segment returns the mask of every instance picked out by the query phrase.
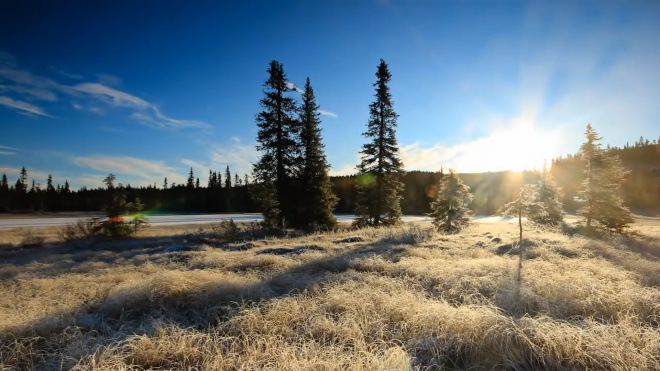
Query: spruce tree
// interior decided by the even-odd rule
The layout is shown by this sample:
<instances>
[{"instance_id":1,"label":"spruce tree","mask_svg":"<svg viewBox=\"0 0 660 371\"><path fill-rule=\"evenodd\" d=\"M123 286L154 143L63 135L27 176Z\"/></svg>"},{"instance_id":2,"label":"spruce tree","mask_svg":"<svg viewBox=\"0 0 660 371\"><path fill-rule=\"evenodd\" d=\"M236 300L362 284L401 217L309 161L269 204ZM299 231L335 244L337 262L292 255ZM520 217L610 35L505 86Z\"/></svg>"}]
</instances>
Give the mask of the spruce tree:
<instances>
[{"instance_id":1,"label":"spruce tree","mask_svg":"<svg viewBox=\"0 0 660 371\"><path fill-rule=\"evenodd\" d=\"M300 109L300 136L302 155L301 155L300 208L297 217L301 222L299 226L307 230L326 229L334 227L337 223L332 211L339 200L332 189L328 173L329 167L325 155L320 126L320 115L318 111L320 107L315 100L314 92L311 85L308 77L302 95L302 105Z\"/></svg>"},{"instance_id":2,"label":"spruce tree","mask_svg":"<svg viewBox=\"0 0 660 371\"><path fill-rule=\"evenodd\" d=\"M580 148L580 154L585 163L585 178L581 185L580 193L584 205L578 210L578 214L586 218L586 227L591 229L593 221L602 226L620 232L632 223L633 219L628 208L624 206L620 193L621 187L625 180L626 173L618 156L608 155L601 147L600 143L601 138L589 123L585 132L586 140Z\"/></svg>"},{"instance_id":3,"label":"spruce tree","mask_svg":"<svg viewBox=\"0 0 660 371\"><path fill-rule=\"evenodd\" d=\"M225 188L227 189L231 189L232 185L231 180L231 175L229 166L227 166L225 172Z\"/></svg>"},{"instance_id":4,"label":"spruce tree","mask_svg":"<svg viewBox=\"0 0 660 371\"><path fill-rule=\"evenodd\" d=\"M190 189L194 188L195 184L195 179L193 171L193 170L192 166L190 169L189 176L187 179L187 188Z\"/></svg>"},{"instance_id":5,"label":"spruce tree","mask_svg":"<svg viewBox=\"0 0 660 371\"><path fill-rule=\"evenodd\" d=\"M435 201L431 203L431 213L428 215L433 218L433 223L439 231L443 231L446 233L454 233L468 226L470 222L470 211L468 207L472 200L472 195L470 191L470 187L463 183L463 182L455 171L450 169L449 174L441 178L439 182L437 194Z\"/></svg>"},{"instance_id":6,"label":"spruce tree","mask_svg":"<svg viewBox=\"0 0 660 371\"><path fill-rule=\"evenodd\" d=\"M398 116L393 109L393 103L388 84L392 78L387 65L381 58L376 75L378 81L373 84L376 88L375 101L370 104L370 116L366 132L362 134L371 141L366 143L361 151L361 162L358 166L359 173L356 182L356 202L355 213L358 219L353 223L359 226L368 226L391 225L400 221L401 211L400 201L403 187L400 177L403 170L403 165L398 156L398 146L395 134Z\"/></svg>"},{"instance_id":7,"label":"spruce tree","mask_svg":"<svg viewBox=\"0 0 660 371\"><path fill-rule=\"evenodd\" d=\"M543 203L537 201L538 199L538 186L536 185L528 184L521 187L515 200L504 205L502 213L508 216L517 217L519 226L519 243L522 244L523 234L522 217L533 219L542 217L546 215L545 207Z\"/></svg>"},{"instance_id":8,"label":"spruce tree","mask_svg":"<svg viewBox=\"0 0 660 371\"><path fill-rule=\"evenodd\" d=\"M164 178L163 189L166 189L164 190L168 189L168 182L167 177Z\"/></svg>"},{"instance_id":9,"label":"spruce tree","mask_svg":"<svg viewBox=\"0 0 660 371\"><path fill-rule=\"evenodd\" d=\"M216 178L212 170L209 170L209 180L208 178L207 188L209 188L210 189L215 187Z\"/></svg>"},{"instance_id":10,"label":"spruce tree","mask_svg":"<svg viewBox=\"0 0 660 371\"><path fill-rule=\"evenodd\" d=\"M562 201L563 195L560 189L556 184L552 176L548 170L545 162L541 174L541 178L538 183L538 189L536 202L542 203L545 210L543 214L532 217L533 221L541 224L556 225L563 221L563 214L564 216Z\"/></svg>"},{"instance_id":11,"label":"spruce tree","mask_svg":"<svg viewBox=\"0 0 660 371\"><path fill-rule=\"evenodd\" d=\"M297 109L294 99L286 94L294 90L289 86L282 64L274 60L270 64L267 71L269 76L264 85L264 97L259 101L263 110L257 115L256 120L259 129L257 137L257 150L261 152L261 157L254 166L254 182L261 184L254 190L261 193L254 196L259 202L265 218L275 218L275 221L265 220L265 224L280 229L284 227L285 222L293 213L295 206L295 190L292 186L292 179L296 159L299 153L295 137L298 133L299 125L295 117ZM273 186L275 189L266 189Z\"/></svg>"}]
</instances>

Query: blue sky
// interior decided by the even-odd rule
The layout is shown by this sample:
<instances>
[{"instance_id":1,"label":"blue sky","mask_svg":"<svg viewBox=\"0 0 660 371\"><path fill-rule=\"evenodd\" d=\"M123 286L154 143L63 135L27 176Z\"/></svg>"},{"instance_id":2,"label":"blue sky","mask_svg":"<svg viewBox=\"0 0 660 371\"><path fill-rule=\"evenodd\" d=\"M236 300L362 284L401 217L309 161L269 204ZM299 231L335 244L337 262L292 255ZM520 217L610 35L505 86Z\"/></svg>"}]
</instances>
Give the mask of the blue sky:
<instances>
[{"instance_id":1,"label":"blue sky","mask_svg":"<svg viewBox=\"0 0 660 371\"><path fill-rule=\"evenodd\" d=\"M121 183L143 184L184 181L191 166L204 185L210 168L223 172L226 165L241 174L249 172L258 155L254 147L257 129L255 122L269 61L282 61L290 81L301 86L309 75L322 111L323 134L333 174L352 174L359 158L379 58L384 58L393 74L391 89L399 119L398 138L406 170L431 170L453 167L462 172L530 168L549 158L578 150L586 124L590 122L609 144L622 145L643 136L652 139L660 136L660 3L656 2L374 1L206 1L82 2L4 2L0 15L0 173L6 173L13 184L22 165L42 185L50 172L58 184L67 179L74 186L99 186L103 177L112 171Z\"/></svg>"}]
</instances>

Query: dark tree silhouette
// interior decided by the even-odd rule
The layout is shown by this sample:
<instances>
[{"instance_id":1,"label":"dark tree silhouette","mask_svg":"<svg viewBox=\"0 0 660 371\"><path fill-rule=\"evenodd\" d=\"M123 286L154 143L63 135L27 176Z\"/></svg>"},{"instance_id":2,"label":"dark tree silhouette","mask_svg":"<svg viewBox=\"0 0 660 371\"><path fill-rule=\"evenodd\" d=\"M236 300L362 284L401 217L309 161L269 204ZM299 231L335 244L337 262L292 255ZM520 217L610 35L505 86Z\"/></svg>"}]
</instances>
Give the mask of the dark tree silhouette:
<instances>
[{"instance_id":1,"label":"dark tree silhouette","mask_svg":"<svg viewBox=\"0 0 660 371\"><path fill-rule=\"evenodd\" d=\"M336 220L333 214L333 210L338 200L332 189L328 173L329 166L326 160L320 125L320 115L318 111L320 107L316 102L309 78L307 78L304 90L302 94L302 103L299 120L301 124L300 139L300 147L302 151L300 169L300 190L299 213L295 218L300 221L297 225L303 229L312 230L333 228L336 224Z\"/></svg>"},{"instance_id":2,"label":"dark tree silhouette","mask_svg":"<svg viewBox=\"0 0 660 371\"><path fill-rule=\"evenodd\" d=\"M292 90L289 86L282 64L273 59L267 71L269 76L264 85L264 97L259 101L263 110L257 115L256 120L259 129L257 137L257 150L261 152L261 157L254 166L254 173L255 181L261 185L254 190L262 193L254 196L260 203L266 225L280 228L284 227L285 222L293 213L295 206L294 194L291 180L298 151L297 144L295 140L299 125L295 117L297 108L294 99L285 95ZM267 219L276 218L275 222ZM274 187L273 191L266 188Z\"/></svg>"},{"instance_id":3,"label":"dark tree silhouette","mask_svg":"<svg viewBox=\"0 0 660 371\"><path fill-rule=\"evenodd\" d=\"M400 200L403 189L403 184L400 179L403 171L403 165L398 156L398 146L396 138L397 115L393 108L393 103L388 84L392 78L387 65L381 58L376 75L377 81L373 84L376 88L375 101L370 104L370 116L366 132L362 134L370 140L361 150L362 161L358 166L359 173L356 182L356 204L355 213L357 217L355 224L359 226L368 226L391 225L399 222L401 214Z\"/></svg>"}]
</instances>

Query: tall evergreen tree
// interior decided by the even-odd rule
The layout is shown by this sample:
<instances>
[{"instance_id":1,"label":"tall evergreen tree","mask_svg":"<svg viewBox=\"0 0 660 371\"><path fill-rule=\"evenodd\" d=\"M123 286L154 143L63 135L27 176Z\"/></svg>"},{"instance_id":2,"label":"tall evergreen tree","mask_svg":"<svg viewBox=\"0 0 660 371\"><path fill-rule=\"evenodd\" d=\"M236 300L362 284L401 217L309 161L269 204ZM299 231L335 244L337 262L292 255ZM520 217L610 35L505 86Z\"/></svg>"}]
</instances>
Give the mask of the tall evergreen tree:
<instances>
[{"instance_id":1,"label":"tall evergreen tree","mask_svg":"<svg viewBox=\"0 0 660 371\"><path fill-rule=\"evenodd\" d=\"M606 228L612 229L620 232L633 222L629 209L624 206L620 193L621 187L625 180L626 173L618 156L608 155L601 147L600 142L601 138L589 123L585 133L587 141L580 146L580 154L585 163L585 178L581 186L580 192L583 202L583 206L577 213L586 218L587 228L591 228L594 221Z\"/></svg>"},{"instance_id":2,"label":"tall evergreen tree","mask_svg":"<svg viewBox=\"0 0 660 371\"><path fill-rule=\"evenodd\" d=\"M116 176L112 173L108 175L103 181L105 183L108 190L111 190L115 188L114 183L116 180Z\"/></svg>"},{"instance_id":3,"label":"tall evergreen tree","mask_svg":"<svg viewBox=\"0 0 660 371\"><path fill-rule=\"evenodd\" d=\"M336 219L333 214L333 210L339 200L333 191L328 173L329 167L326 158L323 145L320 124L319 106L316 102L309 78L307 78L304 90L302 94L302 105L300 109L300 137L302 154L300 170L301 178L300 185L301 189L298 215L295 218L300 221L298 226L308 230L333 228L336 224Z\"/></svg>"},{"instance_id":4,"label":"tall evergreen tree","mask_svg":"<svg viewBox=\"0 0 660 371\"><path fill-rule=\"evenodd\" d=\"M292 215L295 208L295 190L292 186L291 179L293 175L296 159L299 153L295 138L299 130L299 124L295 118L297 108L294 99L286 94L293 90L288 83L282 64L274 60L270 64L267 71L269 76L264 85L264 97L259 101L263 110L257 115L256 120L259 129L257 137L257 150L261 152L261 157L254 166L254 181L261 185L254 190L261 193L256 195L265 218L275 218L275 221L265 220L265 225L274 226L280 229L284 227L284 221ZM273 186L275 189L266 189Z\"/></svg>"},{"instance_id":5,"label":"tall evergreen tree","mask_svg":"<svg viewBox=\"0 0 660 371\"><path fill-rule=\"evenodd\" d=\"M433 224L441 231L448 233L454 233L468 226L470 222L470 211L468 207L472 199L472 195L470 191L470 187L463 183L463 182L455 171L450 169L449 174L441 178L439 182L437 194L435 201L431 203L431 212L429 215L434 219Z\"/></svg>"},{"instance_id":6,"label":"tall evergreen tree","mask_svg":"<svg viewBox=\"0 0 660 371\"><path fill-rule=\"evenodd\" d=\"M388 84L392 78L387 65L381 58L376 75L377 81L373 84L376 88L375 101L370 104L370 116L366 132L362 134L371 141L366 143L361 151L361 162L358 166L359 173L356 182L356 202L355 213L357 217L355 224L359 226L374 226L395 224L400 220L401 212L400 200L403 187L400 176L403 171L403 166L398 154L398 146L395 134L398 116L394 111L392 98Z\"/></svg>"},{"instance_id":7,"label":"tall evergreen tree","mask_svg":"<svg viewBox=\"0 0 660 371\"><path fill-rule=\"evenodd\" d=\"M27 192L27 185L28 174L25 168L26 167L22 167L20 174L15 186L15 191L21 194Z\"/></svg>"},{"instance_id":8,"label":"tall evergreen tree","mask_svg":"<svg viewBox=\"0 0 660 371\"><path fill-rule=\"evenodd\" d=\"M199 178L196 178L195 187L196 188L200 188L200 183Z\"/></svg>"},{"instance_id":9,"label":"tall evergreen tree","mask_svg":"<svg viewBox=\"0 0 660 371\"><path fill-rule=\"evenodd\" d=\"M194 188L195 184L195 179L193 171L193 170L192 166L190 169L189 176L187 179L187 188L190 189Z\"/></svg>"},{"instance_id":10,"label":"tall evergreen tree","mask_svg":"<svg viewBox=\"0 0 660 371\"><path fill-rule=\"evenodd\" d=\"M231 177L230 169L228 165L226 166L225 175L225 188L228 190L232 188Z\"/></svg>"},{"instance_id":11,"label":"tall evergreen tree","mask_svg":"<svg viewBox=\"0 0 660 371\"><path fill-rule=\"evenodd\" d=\"M6 174L3 173L2 179L0 182L0 190L7 191L9 190L9 186L8 181Z\"/></svg>"},{"instance_id":12,"label":"tall evergreen tree","mask_svg":"<svg viewBox=\"0 0 660 371\"><path fill-rule=\"evenodd\" d=\"M209 170L209 177L207 187L208 189L215 188L216 178L213 171L211 170Z\"/></svg>"},{"instance_id":13,"label":"tall evergreen tree","mask_svg":"<svg viewBox=\"0 0 660 371\"><path fill-rule=\"evenodd\" d=\"M163 189L166 189L164 190L168 189L168 182L167 177L164 178Z\"/></svg>"},{"instance_id":14,"label":"tall evergreen tree","mask_svg":"<svg viewBox=\"0 0 660 371\"><path fill-rule=\"evenodd\" d=\"M560 189L556 184L552 176L547 168L547 164L544 163L541 174L541 178L538 183L538 192L536 192L537 199L535 201L540 203L544 206L545 213L532 217L532 221L542 224L556 225L562 222L564 213L561 200L563 195Z\"/></svg>"}]
</instances>

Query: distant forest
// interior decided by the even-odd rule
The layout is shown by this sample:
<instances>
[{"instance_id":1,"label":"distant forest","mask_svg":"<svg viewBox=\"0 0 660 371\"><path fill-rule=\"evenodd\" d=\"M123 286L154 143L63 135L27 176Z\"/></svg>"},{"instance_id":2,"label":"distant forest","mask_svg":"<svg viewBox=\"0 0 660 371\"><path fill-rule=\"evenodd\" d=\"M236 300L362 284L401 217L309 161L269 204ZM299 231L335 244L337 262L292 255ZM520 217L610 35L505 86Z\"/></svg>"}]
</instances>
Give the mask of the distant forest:
<instances>
[{"instance_id":1,"label":"distant forest","mask_svg":"<svg viewBox=\"0 0 660 371\"><path fill-rule=\"evenodd\" d=\"M191 170L186 184L167 184L166 178L161 186L133 187L129 184L116 186L125 190L128 202L138 198L145 204L145 212L258 212L247 175L240 177L236 174L232 177L228 167L223 177L221 173L209 171L208 180L201 184ZM15 183L10 183L4 173L0 182L0 212L73 211L100 211L109 200L109 191L103 188L71 190L67 181L64 185L55 184L51 177L45 186L28 181L30 173L23 171ZM610 154L618 155L629 172L623 188L623 197L628 207L652 209L660 208L660 142L641 138L635 144L619 147L606 148ZM540 175L540 170L517 173L511 171L459 174L475 195L470 209L477 214L494 214L506 203L511 201L522 184L538 182ZM444 175L441 169L437 172L412 171L405 172L401 178L405 186L401 203L403 214L427 214L438 182ZM574 211L579 207L575 197L583 177L584 165L578 155L568 155L551 160L551 173L564 193L563 200L565 211ZM335 213L353 213L355 202L354 176L331 177L333 188L339 199Z\"/></svg>"}]
</instances>

